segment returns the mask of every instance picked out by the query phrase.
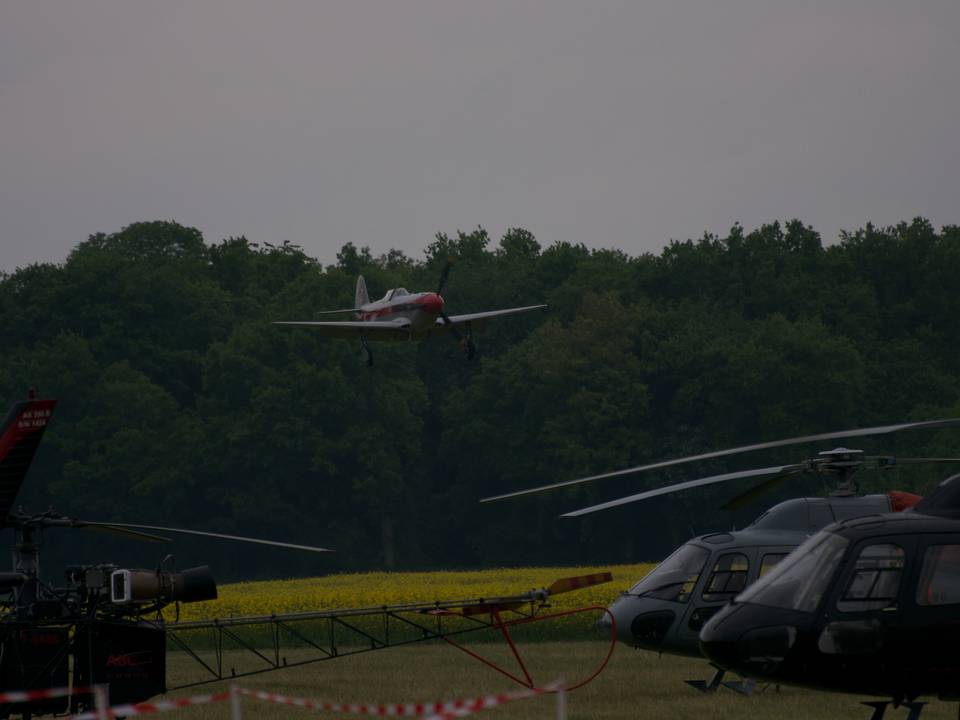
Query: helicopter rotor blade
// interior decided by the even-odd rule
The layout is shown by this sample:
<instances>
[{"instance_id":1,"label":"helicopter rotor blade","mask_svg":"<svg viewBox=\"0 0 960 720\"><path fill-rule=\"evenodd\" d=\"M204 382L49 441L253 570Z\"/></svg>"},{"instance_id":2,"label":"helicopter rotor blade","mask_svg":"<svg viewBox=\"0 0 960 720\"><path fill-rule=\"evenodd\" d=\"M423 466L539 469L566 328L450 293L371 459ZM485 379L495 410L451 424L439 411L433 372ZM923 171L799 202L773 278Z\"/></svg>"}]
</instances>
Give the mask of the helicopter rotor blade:
<instances>
[{"instance_id":1,"label":"helicopter rotor blade","mask_svg":"<svg viewBox=\"0 0 960 720\"><path fill-rule=\"evenodd\" d=\"M146 542L172 542L171 538L161 536L143 532L124 527L120 527L108 524L92 524L81 523L71 526L76 528L100 532L104 532Z\"/></svg>"},{"instance_id":2,"label":"helicopter rotor blade","mask_svg":"<svg viewBox=\"0 0 960 720\"><path fill-rule=\"evenodd\" d=\"M175 533L229 540L269 546L300 550L318 553L332 553L334 550L310 546L227 534L168 527L126 523L109 523L85 521L77 521L77 526L105 527L115 529L129 528L143 530L153 530L164 532Z\"/></svg>"},{"instance_id":3,"label":"helicopter rotor blade","mask_svg":"<svg viewBox=\"0 0 960 720\"><path fill-rule=\"evenodd\" d=\"M921 464L960 463L960 458L909 458L891 457L882 459L889 461L881 464L886 467L894 467L903 464Z\"/></svg>"},{"instance_id":4,"label":"helicopter rotor blade","mask_svg":"<svg viewBox=\"0 0 960 720\"><path fill-rule=\"evenodd\" d=\"M800 472L806 468L806 464L769 467L728 473L700 478L654 489L566 513L560 516L565 518L576 517L678 491L748 477L761 477L767 475L787 475Z\"/></svg>"},{"instance_id":5,"label":"helicopter rotor blade","mask_svg":"<svg viewBox=\"0 0 960 720\"><path fill-rule=\"evenodd\" d=\"M725 510L738 510L748 505L757 498L773 489L787 478L797 473L790 472L767 479L732 498L720 507ZM960 462L960 458L899 458L891 456L869 456L856 461L854 467L862 465L885 469L895 467L900 464L906 465L944 463L953 463ZM805 469L814 470L817 466L812 464ZM831 463L825 463L827 467Z\"/></svg>"},{"instance_id":6,"label":"helicopter rotor blade","mask_svg":"<svg viewBox=\"0 0 960 720\"><path fill-rule=\"evenodd\" d=\"M935 429L960 425L960 418L945 419L888 425L803 436L754 444L673 459L561 482L492 496L481 499L480 503L485 503L543 492L559 488L573 486L598 480L616 477L693 462L729 456L747 452L821 441L826 440L886 434L900 431L922 429Z\"/></svg>"},{"instance_id":7,"label":"helicopter rotor blade","mask_svg":"<svg viewBox=\"0 0 960 720\"><path fill-rule=\"evenodd\" d=\"M728 510L738 510L748 505L757 498L772 490L783 482L788 478L796 474L801 471L794 471L776 475L757 484L729 500L721 506L721 509Z\"/></svg>"}]
</instances>

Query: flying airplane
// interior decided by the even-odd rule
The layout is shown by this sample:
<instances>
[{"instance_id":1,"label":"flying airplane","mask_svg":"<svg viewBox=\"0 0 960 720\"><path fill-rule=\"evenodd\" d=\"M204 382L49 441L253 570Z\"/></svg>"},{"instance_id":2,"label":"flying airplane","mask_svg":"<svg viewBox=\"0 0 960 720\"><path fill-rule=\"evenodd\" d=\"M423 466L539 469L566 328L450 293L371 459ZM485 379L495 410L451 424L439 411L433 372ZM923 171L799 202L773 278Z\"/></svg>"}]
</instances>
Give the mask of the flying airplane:
<instances>
[{"instance_id":1,"label":"flying airplane","mask_svg":"<svg viewBox=\"0 0 960 720\"><path fill-rule=\"evenodd\" d=\"M357 277L354 308L318 312L319 315L352 314L353 320L327 321L277 321L273 324L311 327L328 336L346 338L359 338L367 366L373 366L373 355L367 343L373 340L385 341L418 340L444 332L450 332L459 342L467 358L472 359L477 351L472 336L473 324L497 317L523 313L547 307L543 304L449 316L444 309L445 302L441 294L447 280L451 265L448 261L443 271L436 292L411 293L401 287L389 289L381 300L370 302L364 276ZM462 324L464 333L458 329Z\"/></svg>"}]
</instances>

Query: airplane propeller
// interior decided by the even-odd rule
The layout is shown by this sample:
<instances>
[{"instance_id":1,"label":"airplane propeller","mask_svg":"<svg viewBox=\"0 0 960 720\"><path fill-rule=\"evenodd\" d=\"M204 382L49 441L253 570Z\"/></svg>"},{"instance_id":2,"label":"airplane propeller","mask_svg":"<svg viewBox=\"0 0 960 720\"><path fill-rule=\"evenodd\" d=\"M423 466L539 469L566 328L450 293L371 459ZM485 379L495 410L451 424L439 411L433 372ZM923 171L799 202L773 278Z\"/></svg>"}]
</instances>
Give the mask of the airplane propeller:
<instances>
[{"instance_id":1,"label":"airplane propeller","mask_svg":"<svg viewBox=\"0 0 960 720\"><path fill-rule=\"evenodd\" d=\"M441 273L436 292L437 295L441 295L445 287L454 261L452 257L448 257Z\"/></svg>"},{"instance_id":2,"label":"airplane propeller","mask_svg":"<svg viewBox=\"0 0 960 720\"><path fill-rule=\"evenodd\" d=\"M442 307L439 314L446 328L454 337L460 345L466 347L468 343L472 343L470 339L465 339L457 327L450 319L446 312ZM448 257L441 273L436 292L437 295L442 297L442 293L447 283L454 261L452 257ZM472 351L468 348L468 352L472 355Z\"/></svg>"}]
</instances>

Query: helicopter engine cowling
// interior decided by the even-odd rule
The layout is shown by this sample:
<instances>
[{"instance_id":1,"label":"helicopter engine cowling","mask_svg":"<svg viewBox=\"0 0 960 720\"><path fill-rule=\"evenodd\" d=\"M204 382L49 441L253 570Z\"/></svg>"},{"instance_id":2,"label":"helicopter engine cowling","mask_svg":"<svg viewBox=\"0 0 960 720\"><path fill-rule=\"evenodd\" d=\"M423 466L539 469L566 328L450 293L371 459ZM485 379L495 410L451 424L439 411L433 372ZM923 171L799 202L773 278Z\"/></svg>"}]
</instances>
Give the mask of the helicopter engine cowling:
<instances>
[{"instance_id":1,"label":"helicopter engine cowling","mask_svg":"<svg viewBox=\"0 0 960 720\"><path fill-rule=\"evenodd\" d=\"M217 588L211 572L208 566L201 566L177 572L120 569L111 573L111 601L115 604L125 604L148 603L160 601L189 603L217 598Z\"/></svg>"}]
</instances>

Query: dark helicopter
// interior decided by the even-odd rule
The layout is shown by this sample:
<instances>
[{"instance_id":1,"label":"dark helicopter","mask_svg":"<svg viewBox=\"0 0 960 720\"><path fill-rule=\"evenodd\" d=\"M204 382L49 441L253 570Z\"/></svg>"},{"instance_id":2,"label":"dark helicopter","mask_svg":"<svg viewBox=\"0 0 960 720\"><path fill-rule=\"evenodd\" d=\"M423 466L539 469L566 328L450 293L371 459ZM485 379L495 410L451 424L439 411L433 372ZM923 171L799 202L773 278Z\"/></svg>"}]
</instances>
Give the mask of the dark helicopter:
<instances>
[{"instance_id":1,"label":"dark helicopter","mask_svg":"<svg viewBox=\"0 0 960 720\"><path fill-rule=\"evenodd\" d=\"M727 605L705 625L700 635L702 651L717 665L749 677L827 690L881 696L891 700L865 703L873 708L872 720L881 720L889 704L908 706L910 720L918 719L925 703L916 701L920 696L935 696L945 700L960 700L960 661L956 658L960 637L960 474L948 478L911 510L896 514L880 514L839 522L815 534L768 574Z\"/></svg>"},{"instance_id":2,"label":"dark helicopter","mask_svg":"<svg viewBox=\"0 0 960 720\"><path fill-rule=\"evenodd\" d=\"M689 540L615 601L609 609L616 622L618 639L631 646L661 653L700 657L700 633L706 622L739 593L772 570L787 555L822 528L847 519L906 510L921 500L919 496L900 491L860 496L855 476L863 468L888 469L902 465L928 463L960 463L960 458L898 458L891 456L865 456L861 450L836 447L813 458L792 464L713 475L646 491L567 513L563 517L578 516L682 490L746 478L766 478L724 504L724 509L737 510L789 478L809 472L832 479L835 487L828 497L795 498L775 505L742 530L710 533ZM747 452L818 441L960 425L960 418L882 426L786 439L712 452L485 498L480 502L489 502L607 478ZM688 680L688 684L706 693L718 689L726 670L718 666L710 681ZM726 687L748 693L753 683L725 682Z\"/></svg>"},{"instance_id":3,"label":"dark helicopter","mask_svg":"<svg viewBox=\"0 0 960 720\"><path fill-rule=\"evenodd\" d=\"M0 529L11 528L14 532L13 569L0 574L0 692L73 687L72 697L33 698L25 702L0 703L0 718L82 710L92 706L91 686L109 683L111 700L118 703L142 701L165 690L165 664L167 637L161 625L147 621L171 603L200 601L217 598L217 588L209 567L204 566L176 572L169 554L155 570L121 568L110 563L67 567L66 585L57 587L41 579L39 561L42 532L51 528L75 528L110 532L140 540L163 543L169 539L143 530L203 536L325 553L328 549L201 531L133 524L79 520L50 511L33 515L13 506L57 401L32 397L15 405L0 424Z\"/></svg>"}]
</instances>

